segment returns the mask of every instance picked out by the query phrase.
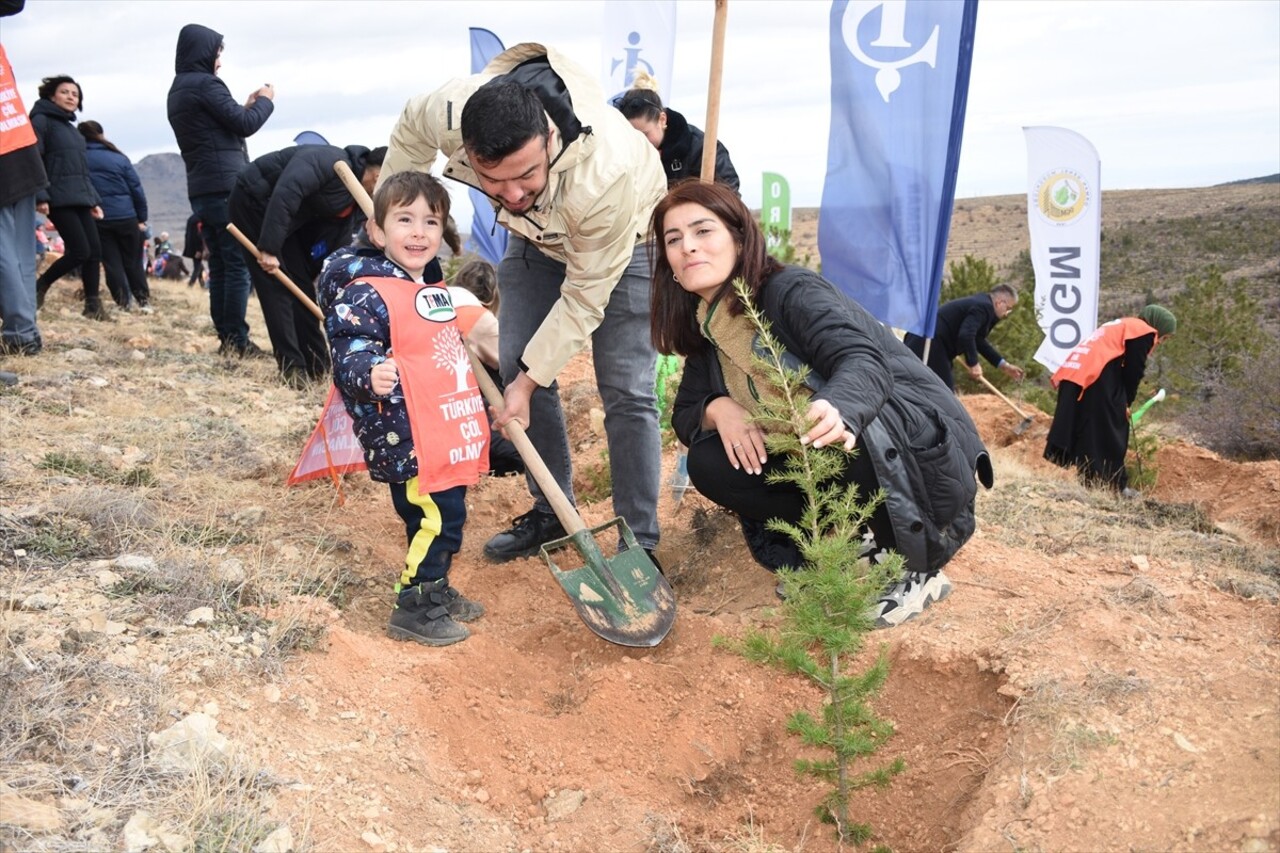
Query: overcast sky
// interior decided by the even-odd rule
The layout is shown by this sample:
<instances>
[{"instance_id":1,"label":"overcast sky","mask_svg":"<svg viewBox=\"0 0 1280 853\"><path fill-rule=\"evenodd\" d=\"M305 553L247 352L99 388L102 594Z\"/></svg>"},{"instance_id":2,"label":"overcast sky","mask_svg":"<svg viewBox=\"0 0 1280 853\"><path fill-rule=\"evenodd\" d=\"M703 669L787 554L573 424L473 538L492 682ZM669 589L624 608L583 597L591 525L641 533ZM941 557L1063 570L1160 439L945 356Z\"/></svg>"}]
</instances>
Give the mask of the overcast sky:
<instances>
[{"instance_id":1,"label":"overcast sky","mask_svg":"<svg viewBox=\"0 0 1280 853\"><path fill-rule=\"evenodd\" d=\"M135 161L150 153L178 150L165 116L177 33L185 23L201 23L225 34L223 77L238 100L266 81L276 86L276 111L263 130L249 140L251 157L284 147L303 129L317 130L335 144L383 145L407 98L469 72L468 26L487 27L510 46L524 40L554 44L596 75L601 65L602 0L365 0L28 0L24 13L0 20L0 35L30 110L41 76L70 73L85 90L83 117L102 122L108 136ZM1276 0L1138 0L981 0L957 197L1026 192L1026 154L1021 127L1040 124L1068 127L1089 138L1101 154L1103 189L1194 187L1280 172L1280 2ZM795 206L819 204L826 163L829 103L828 12L827 0L730 0L719 132L742 178L744 200L758 207L762 171L777 171L789 179ZM711 0L679 0L671 106L704 126L713 8Z\"/></svg>"}]
</instances>

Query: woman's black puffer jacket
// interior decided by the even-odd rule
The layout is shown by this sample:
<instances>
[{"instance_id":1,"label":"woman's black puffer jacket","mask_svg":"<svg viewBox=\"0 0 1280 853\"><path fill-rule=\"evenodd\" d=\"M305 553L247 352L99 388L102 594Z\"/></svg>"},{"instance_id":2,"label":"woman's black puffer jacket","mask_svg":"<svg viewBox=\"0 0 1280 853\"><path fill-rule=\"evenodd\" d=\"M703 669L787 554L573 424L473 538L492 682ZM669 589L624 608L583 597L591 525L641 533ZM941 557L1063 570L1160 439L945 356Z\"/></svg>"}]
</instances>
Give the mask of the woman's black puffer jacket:
<instances>
[{"instance_id":1,"label":"woman's black puffer jacket","mask_svg":"<svg viewBox=\"0 0 1280 853\"><path fill-rule=\"evenodd\" d=\"M970 417L953 393L911 351L869 313L816 273L791 265L768 279L757 301L793 366L807 365L814 399L826 399L838 409L847 426L862 438L887 499L886 503L899 550L912 571L937 571L956 553L975 531L976 479L989 488L993 481L992 463ZM714 349L709 347L688 357L671 421L678 436L687 445L710 437L700 425L707 403L727 393Z\"/></svg>"},{"instance_id":2,"label":"woman's black puffer jacket","mask_svg":"<svg viewBox=\"0 0 1280 853\"><path fill-rule=\"evenodd\" d=\"M75 127L75 113L64 110L47 98L39 98L30 111L31 124L36 134L38 150L43 161L50 185L37 194L37 202L47 202L53 207L92 207L100 204L100 198L91 180L86 155L86 140Z\"/></svg>"}]
</instances>

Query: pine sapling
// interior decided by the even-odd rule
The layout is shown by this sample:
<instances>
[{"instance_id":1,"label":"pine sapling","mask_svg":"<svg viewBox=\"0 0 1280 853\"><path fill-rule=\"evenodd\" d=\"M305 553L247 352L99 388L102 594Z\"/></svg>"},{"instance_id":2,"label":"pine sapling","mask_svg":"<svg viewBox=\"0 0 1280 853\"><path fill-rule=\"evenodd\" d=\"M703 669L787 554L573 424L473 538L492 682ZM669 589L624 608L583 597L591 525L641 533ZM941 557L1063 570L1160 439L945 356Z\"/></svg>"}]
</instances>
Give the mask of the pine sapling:
<instances>
[{"instance_id":1,"label":"pine sapling","mask_svg":"<svg viewBox=\"0 0 1280 853\"><path fill-rule=\"evenodd\" d=\"M781 569L784 596L779 625L768 631L750 630L740 642L717 637L716 642L749 658L810 679L825 691L826 698L819 718L801 709L790 716L786 728L808 746L818 747L830 757L796 760L795 771L829 781L835 786L816 808L820 818L835 825L839 839L860 843L870 837L870 827L850 822L849 801L852 791L871 785L884 786L905 767L901 759L867 770L864 763L894 733L892 724L877 717L868 703L887 679L889 664L883 648L875 663L862 674L845 671L851 659L861 651L873 622L872 609L887 581L902 573L902 557L895 555L874 562L866 559L862 530L884 497L883 491L860 501L855 485L834 485L848 461L848 453L838 444L816 449L800 440L810 427L806 414L811 394L805 384L808 369L788 367L782 346L771 333L768 321L752 302L741 279L734 285L758 334L757 361L773 381L777 395L764 394L755 420L765 432L767 452L787 458L782 470L769 475L772 482L793 482L807 498L807 506L798 524L773 518L767 526L796 541L804 566Z\"/></svg>"}]
</instances>

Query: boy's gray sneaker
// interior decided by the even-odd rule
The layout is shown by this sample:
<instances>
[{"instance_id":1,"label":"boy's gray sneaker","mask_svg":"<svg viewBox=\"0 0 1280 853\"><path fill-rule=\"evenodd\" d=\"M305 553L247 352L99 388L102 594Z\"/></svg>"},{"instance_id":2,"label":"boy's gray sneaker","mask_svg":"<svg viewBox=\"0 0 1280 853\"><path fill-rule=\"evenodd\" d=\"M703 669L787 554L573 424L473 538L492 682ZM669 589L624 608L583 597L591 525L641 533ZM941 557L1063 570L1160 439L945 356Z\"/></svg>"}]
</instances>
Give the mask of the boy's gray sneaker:
<instances>
[{"instance_id":1,"label":"boy's gray sneaker","mask_svg":"<svg viewBox=\"0 0 1280 853\"><path fill-rule=\"evenodd\" d=\"M876 628L894 627L915 618L934 603L944 599L952 592L952 584L943 572L939 571L933 574L909 571L898 581L887 587L872 611Z\"/></svg>"},{"instance_id":2,"label":"boy's gray sneaker","mask_svg":"<svg viewBox=\"0 0 1280 853\"><path fill-rule=\"evenodd\" d=\"M445 646L465 640L471 633L465 626L455 621L450 615L447 580L442 579L432 582L419 584L399 593L396 607L392 612L386 634L393 639L414 641L425 645L438 647Z\"/></svg>"},{"instance_id":3,"label":"boy's gray sneaker","mask_svg":"<svg viewBox=\"0 0 1280 853\"><path fill-rule=\"evenodd\" d=\"M446 582L444 593L446 601L446 607L451 618L457 622L471 622L483 616L486 611L484 606L478 602L468 599L455 588Z\"/></svg>"}]
</instances>

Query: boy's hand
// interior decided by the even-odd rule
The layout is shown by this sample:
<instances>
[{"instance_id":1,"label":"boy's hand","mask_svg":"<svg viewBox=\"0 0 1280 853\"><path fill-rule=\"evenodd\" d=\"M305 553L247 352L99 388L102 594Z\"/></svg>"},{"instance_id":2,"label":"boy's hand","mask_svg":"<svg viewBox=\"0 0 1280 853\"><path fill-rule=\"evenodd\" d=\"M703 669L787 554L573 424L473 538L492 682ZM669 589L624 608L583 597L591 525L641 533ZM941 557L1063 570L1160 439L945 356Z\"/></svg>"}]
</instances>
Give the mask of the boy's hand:
<instances>
[{"instance_id":1,"label":"boy's hand","mask_svg":"<svg viewBox=\"0 0 1280 853\"><path fill-rule=\"evenodd\" d=\"M383 397L388 396L394 388L398 381L398 371L394 359L389 359L373 366L370 375L370 387L375 395Z\"/></svg>"}]
</instances>

